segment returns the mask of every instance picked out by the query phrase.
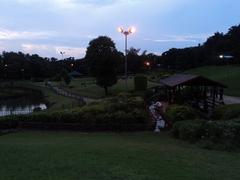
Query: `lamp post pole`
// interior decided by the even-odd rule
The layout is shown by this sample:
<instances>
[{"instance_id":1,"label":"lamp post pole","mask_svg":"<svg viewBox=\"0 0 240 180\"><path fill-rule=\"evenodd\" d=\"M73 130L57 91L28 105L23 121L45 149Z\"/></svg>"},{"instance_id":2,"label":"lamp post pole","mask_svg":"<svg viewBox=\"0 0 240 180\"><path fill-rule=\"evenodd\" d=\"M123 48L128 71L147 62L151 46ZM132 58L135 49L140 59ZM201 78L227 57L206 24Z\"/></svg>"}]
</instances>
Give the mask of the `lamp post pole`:
<instances>
[{"instance_id":1,"label":"lamp post pole","mask_svg":"<svg viewBox=\"0 0 240 180\"><path fill-rule=\"evenodd\" d=\"M125 35L125 86L127 91L128 87L127 82L128 78L127 69L128 68L127 57L127 38L128 34L127 33L123 34Z\"/></svg>"},{"instance_id":2,"label":"lamp post pole","mask_svg":"<svg viewBox=\"0 0 240 180\"><path fill-rule=\"evenodd\" d=\"M7 67L8 69L8 64L5 64L4 67L5 72L4 75L6 80L8 76L8 74L7 70L8 72Z\"/></svg>"},{"instance_id":3,"label":"lamp post pole","mask_svg":"<svg viewBox=\"0 0 240 180\"><path fill-rule=\"evenodd\" d=\"M64 63L64 56L65 52L61 51L60 53L62 56L62 63L61 63L63 67Z\"/></svg>"},{"instance_id":4,"label":"lamp post pole","mask_svg":"<svg viewBox=\"0 0 240 180\"><path fill-rule=\"evenodd\" d=\"M62 56L62 60L64 60L64 54L66 53L61 51L60 53Z\"/></svg>"},{"instance_id":5,"label":"lamp post pole","mask_svg":"<svg viewBox=\"0 0 240 180\"><path fill-rule=\"evenodd\" d=\"M127 53L127 48L128 42L127 44L128 36L129 34L134 33L135 33L136 29L135 31L135 28L131 27L133 28L130 28L126 31L125 32L123 28L119 28L118 31L123 34L124 34L125 38L125 82L126 92L128 88L127 82L128 80L128 70L127 72L128 66L128 62L127 57L128 51Z\"/></svg>"}]
</instances>

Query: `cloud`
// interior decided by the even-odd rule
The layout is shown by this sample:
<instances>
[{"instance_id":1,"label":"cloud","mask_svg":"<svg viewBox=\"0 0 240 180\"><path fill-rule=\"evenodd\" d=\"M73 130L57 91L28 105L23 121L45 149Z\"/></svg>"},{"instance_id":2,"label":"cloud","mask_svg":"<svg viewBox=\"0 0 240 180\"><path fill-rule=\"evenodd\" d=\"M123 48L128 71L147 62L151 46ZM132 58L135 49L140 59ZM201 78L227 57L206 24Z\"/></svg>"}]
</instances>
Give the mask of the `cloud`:
<instances>
[{"instance_id":1,"label":"cloud","mask_svg":"<svg viewBox=\"0 0 240 180\"><path fill-rule=\"evenodd\" d=\"M5 48L4 46L0 44L0 52L6 50L6 46Z\"/></svg>"},{"instance_id":2,"label":"cloud","mask_svg":"<svg viewBox=\"0 0 240 180\"><path fill-rule=\"evenodd\" d=\"M51 55L53 56L54 49L51 45L37 44L22 44L21 47L22 47L22 51L25 53L34 54L38 54L42 56L47 56Z\"/></svg>"},{"instance_id":3,"label":"cloud","mask_svg":"<svg viewBox=\"0 0 240 180\"><path fill-rule=\"evenodd\" d=\"M76 7L76 1L74 0L18 0L16 1L20 4L27 5L34 5L38 4L39 5L43 5L47 7L57 8L66 9L71 9L75 7Z\"/></svg>"},{"instance_id":4,"label":"cloud","mask_svg":"<svg viewBox=\"0 0 240 180\"><path fill-rule=\"evenodd\" d=\"M22 49L25 51L31 52L36 50L40 51L38 50L49 50L50 45L49 47L49 45L45 45L33 44L22 44Z\"/></svg>"},{"instance_id":5,"label":"cloud","mask_svg":"<svg viewBox=\"0 0 240 180\"><path fill-rule=\"evenodd\" d=\"M201 34L185 35L165 35L159 38L156 39L146 38L142 40L148 41L164 43L171 42L192 42L196 43L201 41L201 42L206 40L211 34L210 33L208 34Z\"/></svg>"},{"instance_id":6,"label":"cloud","mask_svg":"<svg viewBox=\"0 0 240 180\"><path fill-rule=\"evenodd\" d=\"M57 46L49 44L36 44L26 43L21 45L22 51L26 53L34 54L38 54L40 55L49 57L52 56L61 58L60 52L65 52L64 58L69 57L81 58L85 56L86 52L86 48L80 47L75 47Z\"/></svg>"},{"instance_id":7,"label":"cloud","mask_svg":"<svg viewBox=\"0 0 240 180\"><path fill-rule=\"evenodd\" d=\"M158 55L158 56L162 55L162 52L153 52L153 54Z\"/></svg>"},{"instance_id":8,"label":"cloud","mask_svg":"<svg viewBox=\"0 0 240 180\"><path fill-rule=\"evenodd\" d=\"M50 34L51 33L45 32L39 32L23 31L14 31L6 29L0 28L0 40L8 40L25 39L40 39L48 37Z\"/></svg>"},{"instance_id":9,"label":"cloud","mask_svg":"<svg viewBox=\"0 0 240 180\"><path fill-rule=\"evenodd\" d=\"M90 11L88 12L93 13L94 13L93 9L96 10L109 9L107 10L113 9L113 13L116 9L117 11L123 8L127 9L132 8L134 7L135 11L137 11L144 8L151 7L159 10L159 12L174 8L178 6L179 4L183 4L190 0L180 0L182 1L176 0L13 0L20 4L25 5L43 6L47 9L58 10L66 9L67 10L80 10L78 9ZM107 13L109 12L103 11L103 13ZM151 13L149 10L147 13Z\"/></svg>"},{"instance_id":10,"label":"cloud","mask_svg":"<svg viewBox=\"0 0 240 180\"><path fill-rule=\"evenodd\" d=\"M60 54L60 52L64 52L65 54L65 56L80 57L84 57L86 53L86 48L80 47L81 48L75 47L71 47L57 46L59 47L55 47L55 50L56 54Z\"/></svg>"}]
</instances>

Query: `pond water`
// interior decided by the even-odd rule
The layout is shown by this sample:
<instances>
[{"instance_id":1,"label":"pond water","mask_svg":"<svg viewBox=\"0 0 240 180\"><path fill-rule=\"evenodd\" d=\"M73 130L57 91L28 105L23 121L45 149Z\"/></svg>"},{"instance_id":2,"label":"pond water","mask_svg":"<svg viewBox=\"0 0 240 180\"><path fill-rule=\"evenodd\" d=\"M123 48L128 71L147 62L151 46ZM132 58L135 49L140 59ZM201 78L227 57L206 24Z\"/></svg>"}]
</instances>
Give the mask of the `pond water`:
<instances>
[{"instance_id":1,"label":"pond water","mask_svg":"<svg viewBox=\"0 0 240 180\"><path fill-rule=\"evenodd\" d=\"M0 118L1 116L16 115L25 114L29 114L36 110L45 110L47 109L47 105L43 103L38 103L40 104L32 104L17 106L13 105L15 106L3 105L5 104L0 104Z\"/></svg>"},{"instance_id":2,"label":"pond water","mask_svg":"<svg viewBox=\"0 0 240 180\"><path fill-rule=\"evenodd\" d=\"M21 96L17 98L10 98L0 99L0 117L5 116L12 115L29 114L35 111L36 111L46 110L47 108L46 102L45 102L43 97L41 94L33 92L29 93L28 94L28 95Z\"/></svg>"}]
</instances>

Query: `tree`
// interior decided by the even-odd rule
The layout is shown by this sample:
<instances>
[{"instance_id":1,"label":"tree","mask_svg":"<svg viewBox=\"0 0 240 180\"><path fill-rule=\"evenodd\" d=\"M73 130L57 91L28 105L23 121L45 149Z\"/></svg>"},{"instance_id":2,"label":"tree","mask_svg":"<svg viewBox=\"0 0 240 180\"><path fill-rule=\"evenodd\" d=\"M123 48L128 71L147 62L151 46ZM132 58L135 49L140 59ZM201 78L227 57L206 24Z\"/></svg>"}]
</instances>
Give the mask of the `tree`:
<instances>
[{"instance_id":1,"label":"tree","mask_svg":"<svg viewBox=\"0 0 240 180\"><path fill-rule=\"evenodd\" d=\"M139 55L140 49L136 49L132 47L128 50L127 58L128 56L128 68L129 72L133 72L136 73L140 71L142 65L141 58Z\"/></svg>"},{"instance_id":2,"label":"tree","mask_svg":"<svg viewBox=\"0 0 240 180\"><path fill-rule=\"evenodd\" d=\"M69 85L71 81L71 78L66 70L63 70L61 73L61 77L67 86L68 85Z\"/></svg>"},{"instance_id":3,"label":"tree","mask_svg":"<svg viewBox=\"0 0 240 180\"><path fill-rule=\"evenodd\" d=\"M90 72L96 79L97 85L103 88L104 88L106 96L108 93L108 87L110 87L117 83L117 62L119 58L119 54L115 46L115 43L109 37L105 36L99 36L99 37L89 42L89 45L87 49L86 55L86 59L87 59Z\"/></svg>"}]
</instances>

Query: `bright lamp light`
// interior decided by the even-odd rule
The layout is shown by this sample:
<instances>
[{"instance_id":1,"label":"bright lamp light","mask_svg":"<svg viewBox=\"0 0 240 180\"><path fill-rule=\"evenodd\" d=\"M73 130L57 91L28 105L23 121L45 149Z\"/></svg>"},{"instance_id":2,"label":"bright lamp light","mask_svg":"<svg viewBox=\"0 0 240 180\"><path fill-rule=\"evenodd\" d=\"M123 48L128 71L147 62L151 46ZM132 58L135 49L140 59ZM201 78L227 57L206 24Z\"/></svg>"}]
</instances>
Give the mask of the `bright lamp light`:
<instances>
[{"instance_id":1,"label":"bright lamp light","mask_svg":"<svg viewBox=\"0 0 240 180\"><path fill-rule=\"evenodd\" d=\"M129 30L130 33L135 33L136 32L136 28L135 27L131 27Z\"/></svg>"},{"instance_id":2,"label":"bright lamp light","mask_svg":"<svg viewBox=\"0 0 240 180\"><path fill-rule=\"evenodd\" d=\"M118 32L123 33L124 29L123 31L123 28L119 27L118 30Z\"/></svg>"}]
</instances>

